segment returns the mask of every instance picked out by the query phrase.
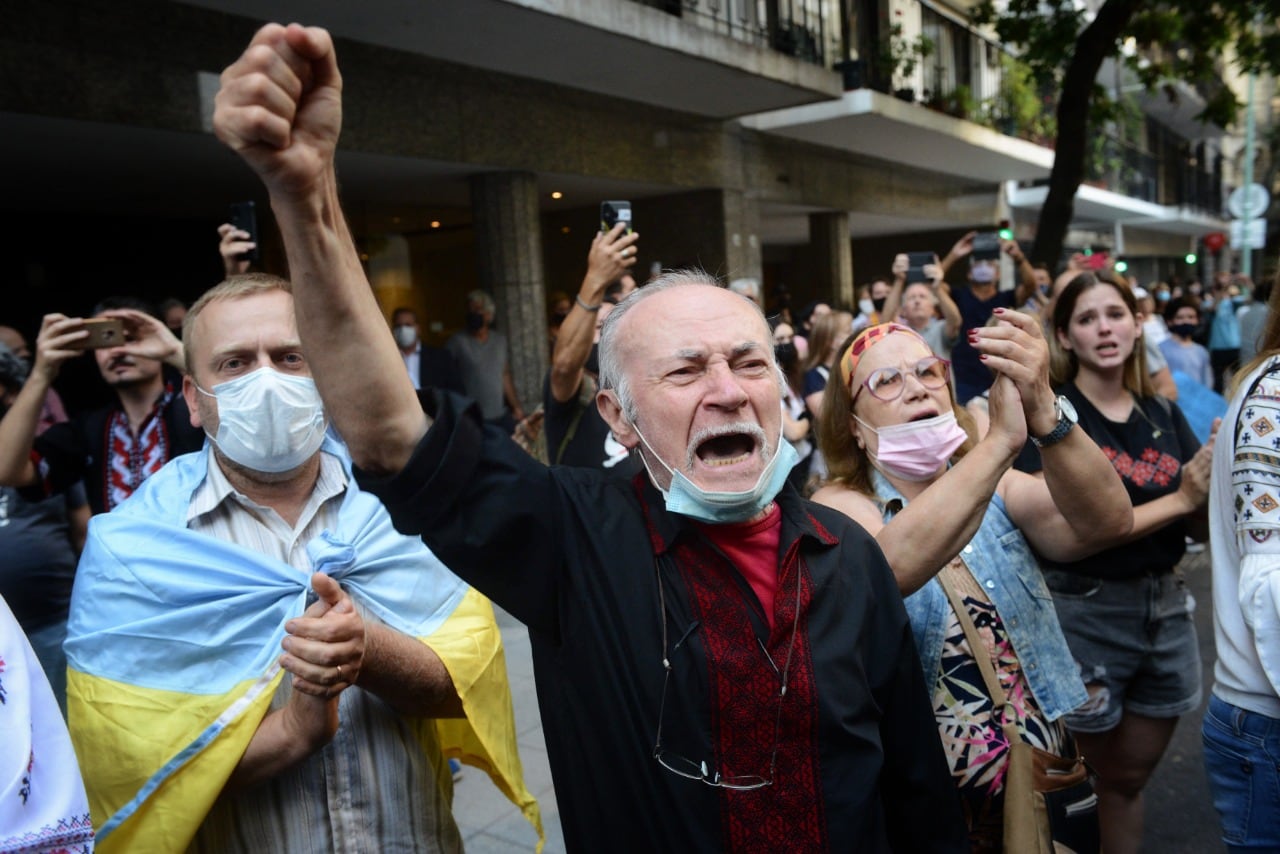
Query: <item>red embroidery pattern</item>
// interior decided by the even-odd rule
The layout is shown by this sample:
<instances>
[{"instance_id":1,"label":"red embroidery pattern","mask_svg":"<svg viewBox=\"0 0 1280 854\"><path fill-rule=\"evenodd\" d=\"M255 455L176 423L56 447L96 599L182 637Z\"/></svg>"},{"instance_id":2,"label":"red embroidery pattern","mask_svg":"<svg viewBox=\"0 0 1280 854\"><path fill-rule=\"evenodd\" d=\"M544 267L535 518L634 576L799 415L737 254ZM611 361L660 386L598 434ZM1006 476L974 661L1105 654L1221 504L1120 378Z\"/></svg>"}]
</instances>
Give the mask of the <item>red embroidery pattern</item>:
<instances>
[{"instance_id":1,"label":"red embroidery pattern","mask_svg":"<svg viewBox=\"0 0 1280 854\"><path fill-rule=\"evenodd\" d=\"M716 752L715 761L725 775L768 775L776 739L778 747L772 786L750 791L719 789L725 849L746 851L826 850L827 840L818 766L817 733L817 701L811 649L805 627L812 594L811 581L798 558L798 544L793 544L783 562L775 605L775 627L766 645L777 671L765 660L748 615L749 606L729 564L705 543L685 540L674 548L676 563L691 594L691 609L700 622L709 671L711 730ZM788 678L788 690L781 707L781 723L777 724L780 680L795 627L797 573L801 587L800 620Z\"/></svg>"},{"instance_id":2,"label":"red embroidery pattern","mask_svg":"<svg viewBox=\"0 0 1280 854\"><path fill-rule=\"evenodd\" d=\"M1123 478L1140 487L1150 483L1163 487L1169 486L1173 478L1180 472L1181 464L1177 458L1161 452L1154 448L1147 448L1140 456L1140 460L1136 461L1126 452L1119 451L1104 444L1101 449L1116 470Z\"/></svg>"},{"instance_id":3,"label":"red embroidery pattern","mask_svg":"<svg viewBox=\"0 0 1280 854\"><path fill-rule=\"evenodd\" d=\"M135 437L130 429L127 417L123 411L113 412L107 423L106 456L103 463L107 473L104 479L105 505L111 510L130 496L146 478L160 469L169 458L170 439L160 411L170 395L166 394L147 417Z\"/></svg>"}]
</instances>

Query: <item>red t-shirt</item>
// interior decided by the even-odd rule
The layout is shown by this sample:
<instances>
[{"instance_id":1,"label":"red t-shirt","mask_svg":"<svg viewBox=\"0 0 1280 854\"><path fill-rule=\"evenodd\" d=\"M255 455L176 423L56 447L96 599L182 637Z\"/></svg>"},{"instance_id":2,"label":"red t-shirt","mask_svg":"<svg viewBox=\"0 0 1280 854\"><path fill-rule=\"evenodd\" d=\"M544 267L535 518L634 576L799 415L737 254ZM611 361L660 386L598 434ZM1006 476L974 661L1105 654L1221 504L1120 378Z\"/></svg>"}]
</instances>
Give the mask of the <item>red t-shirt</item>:
<instances>
[{"instance_id":1,"label":"red t-shirt","mask_svg":"<svg viewBox=\"0 0 1280 854\"><path fill-rule=\"evenodd\" d=\"M698 526L714 544L730 559L752 587L762 607L771 631L774 626L774 603L778 582L780 536L781 532L781 510L775 501L764 517L750 522L712 525L699 523Z\"/></svg>"}]
</instances>

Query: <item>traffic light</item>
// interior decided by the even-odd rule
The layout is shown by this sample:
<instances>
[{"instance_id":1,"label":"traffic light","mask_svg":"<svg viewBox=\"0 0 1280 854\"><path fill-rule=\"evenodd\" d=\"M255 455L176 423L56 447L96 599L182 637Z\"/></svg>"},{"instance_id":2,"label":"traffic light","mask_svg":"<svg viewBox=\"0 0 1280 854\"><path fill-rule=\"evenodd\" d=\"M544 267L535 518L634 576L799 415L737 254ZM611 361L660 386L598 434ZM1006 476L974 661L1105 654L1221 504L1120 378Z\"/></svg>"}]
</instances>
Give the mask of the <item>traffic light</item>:
<instances>
[{"instance_id":1,"label":"traffic light","mask_svg":"<svg viewBox=\"0 0 1280 854\"><path fill-rule=\"evenodd\" d=\"M1127 272L1129 266L1125 260L1116 260L1113 265L1113 269L1118 273L1123 273Z\"/></svg>"},{"instance_id":2,"label":"traffic light","mask_svg":"<svg viewBox=\"0 0 1280 854\"><path fill-rule=\"evenodd\" d=\"M1195 252L1190 252L1186 254L1184 259L1186 264L1191 265L1196 265L1198 258Z\"/></svg>"},{"instance_id":3,"label":"traffic light","mask_svg":"<svg viewBox=\"0 0 1280 854\"><path fill-rule=\"evenodd\" d=\"M998 230L998 235L1003 240L1014 240L1014 233L1009 220L1007 218L999 221Z\"/></svg>"}]
</instances>

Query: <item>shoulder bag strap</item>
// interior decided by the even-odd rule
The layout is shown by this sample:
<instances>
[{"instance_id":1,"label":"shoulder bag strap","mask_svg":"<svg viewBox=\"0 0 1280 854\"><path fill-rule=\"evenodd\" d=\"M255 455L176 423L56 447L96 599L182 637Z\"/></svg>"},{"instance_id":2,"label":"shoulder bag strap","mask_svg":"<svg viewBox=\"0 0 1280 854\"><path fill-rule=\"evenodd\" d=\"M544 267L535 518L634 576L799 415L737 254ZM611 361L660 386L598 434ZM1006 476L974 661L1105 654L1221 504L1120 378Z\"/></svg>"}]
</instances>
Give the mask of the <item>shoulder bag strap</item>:
<instances>
[{"instance_id":1,"label":"shoulder bag strap","mask_svg":"<svg viewBox=\"0 0 1280 854\"><path fill-rule=\"evenodd\" d=\"M1000 708L1006 723L1010 720L1007 707L1009 701L1006 693L998 678L989 653L979 634L965 605L958 592L946 577L947 569L945 568L936 577L944 590L961 626L970 647L971 653L981 672L994 705ZM1012 720L1016 721L1016 715Z\"/></svg>"}]
</instances>

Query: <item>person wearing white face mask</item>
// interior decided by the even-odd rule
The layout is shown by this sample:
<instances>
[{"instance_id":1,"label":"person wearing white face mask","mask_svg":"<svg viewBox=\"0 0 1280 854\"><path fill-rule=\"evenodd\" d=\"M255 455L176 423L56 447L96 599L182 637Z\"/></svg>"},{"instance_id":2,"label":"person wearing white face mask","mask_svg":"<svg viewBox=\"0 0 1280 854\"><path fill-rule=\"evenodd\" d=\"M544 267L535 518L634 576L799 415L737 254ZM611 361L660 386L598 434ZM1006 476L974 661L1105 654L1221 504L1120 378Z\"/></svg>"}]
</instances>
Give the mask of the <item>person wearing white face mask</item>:
<instances>
[{"instance_id":1,"label":"person wearing white face mask","mask_svg":"<svg viewBox=\"0 0 1280 854\"><path fill-rule=\"evenodd\" d=\"M176 459L147 481L144 488L92 527L77 577L68 629L69 702L74 740L86 754L85 775L103 850L133 850L162 839L171 850L222 851L461 850L461 838L448 807L445 749L485 766L537 824L536 807L521 783L501 646L490 604L453 575L417 540L396 533L382 504L353 485L346 448L327 432L326 416L297 335L289 283L275 277L251 273L223 282L192 305L183 339L188 368L183 388L195 424L209 436L205 450Z\"/></svg>"},{"instance_id":2,"label":"person wearing white face mask","mask_svg":"<svg viewBox=\"0 0 1280 854\"><path fill-rule=\"evenodd\" d=\"M997 309L1002 322L973 336L973 346L999 375L991 390L991 427L979 442L958 423L969 419L951 394L949 363L933 354L926 340L908 327L892 323L866 329L840 348L839 373L828 386L818 433L833 478L813 499L845 513L877 537L903 592L923 671L931 690L938 731L962 800L974 851L1003 851L1003 817L1010 743L1000 722L1003 701L985 690L978 655L989 656L1016 711L1019 734L1026 742L1064 758L1075 756L1061 718L1087 699L1030 546L1042 555L1080 557L1101 549L1128 531L1134 518L1119 476L1048 387L1048 349L1034 316ZM1042 480L1009 468L1028 436L1042 449L1046 475ZM947 586L961 595L965 614L987 629L993 646L978 653L971 648Z\"/></svg>"},{"instance_id":3,"label":"person wearing white face mask","mask_svg":"<svg viewBox=\"0 0 1280 854\"><path fill-rule=\"evenodd\" d=\"M464 393L460 375L453 354L445 348L425 346L422 342L420 327L415 310L407 307L398 307L392 313L391 319L393 336L415 389L434 387L446 388L457 393Z\"/></svg>"},{"instance_id":4,"label":"person wearing white face mask","mask_svg":"<svg viewBox=\"0 0 1280 854\"><path fill-rule=\"evenodd\" d=\"M944 275L961 259L970 258L967 288L954 288L951 295L961 315L960 333L951 353L957 400L963 405L991 386L994 375L978 359L979 354L970 342L971 333L987 324L996 309L1008 309L1025 304L1035 289L1034 279L1030 274L1030 268L1017 243L1011 240L1001 241L1001 249L1023 270L1015 290L999 290L1000 271L998 259L972 259L976 231L962 237L939 263Z\"/></svg>"}]
</instances>

